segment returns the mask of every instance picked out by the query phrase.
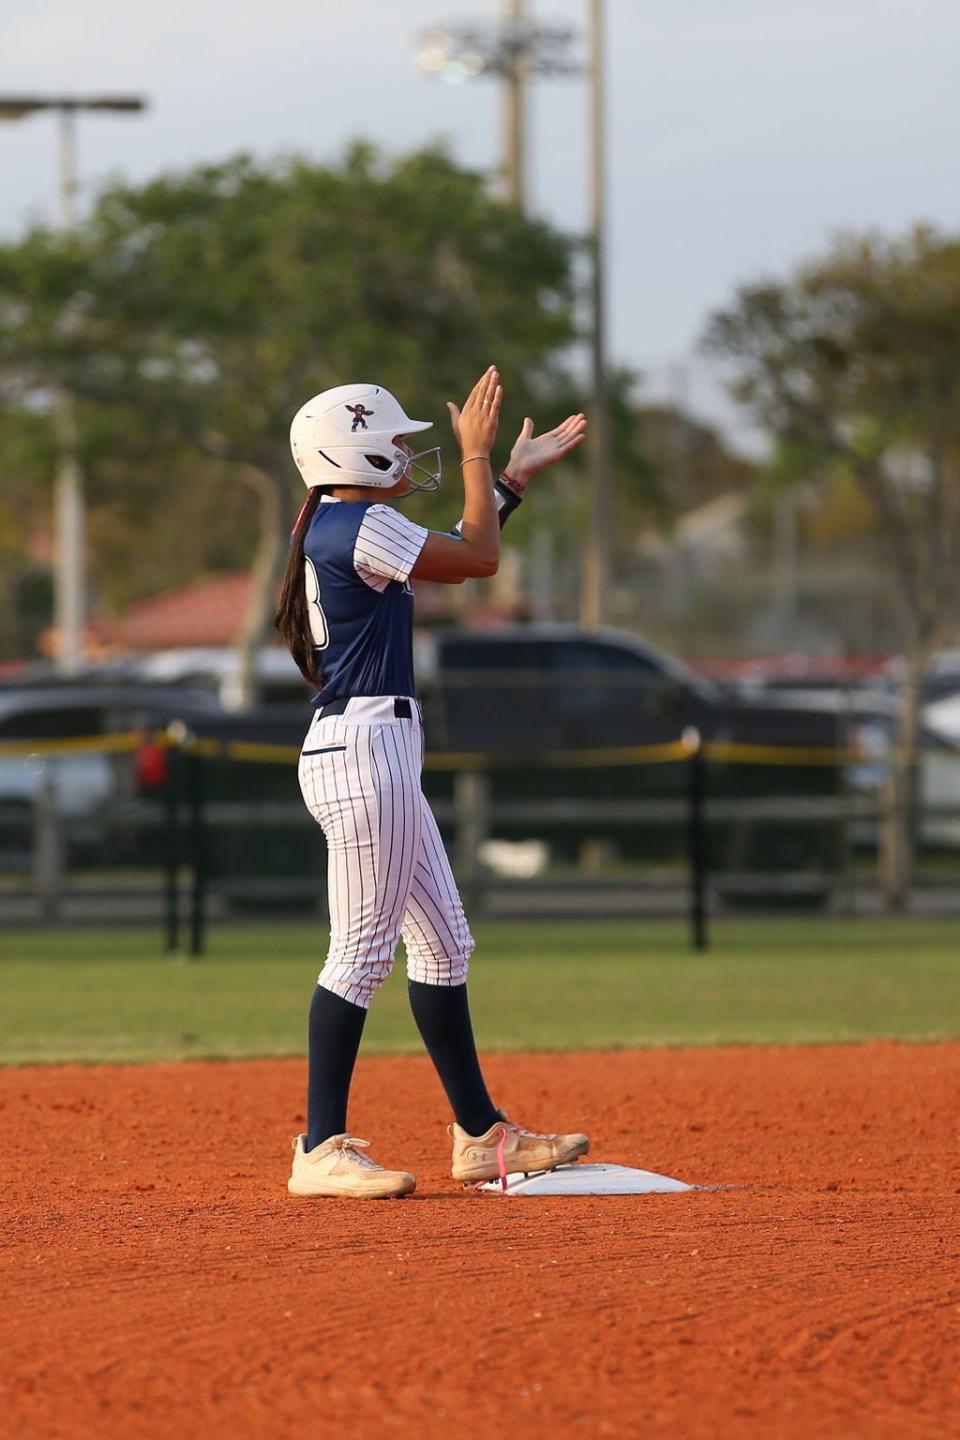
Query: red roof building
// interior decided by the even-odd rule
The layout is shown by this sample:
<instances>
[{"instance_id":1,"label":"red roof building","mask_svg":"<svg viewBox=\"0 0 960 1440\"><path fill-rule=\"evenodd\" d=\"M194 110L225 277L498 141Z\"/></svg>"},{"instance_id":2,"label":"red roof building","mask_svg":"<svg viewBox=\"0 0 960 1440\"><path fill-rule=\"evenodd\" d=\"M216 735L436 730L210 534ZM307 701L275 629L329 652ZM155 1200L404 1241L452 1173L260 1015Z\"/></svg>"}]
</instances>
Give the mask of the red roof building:
<instances>
[{"instance_id":1,"label":"red roof building","mask_svg":"<svg viewBox=\"0 0 960 1440\"><path fill-rule=\"evenodd\" d=\"M85 633L86 659L99 660L126 654L146 654L168 650L199 647L232 647L237 644L250 598L250 576L244 572L213 576L183 588L162 593L132 604L123 615L115 619L101 617L88 623ZM422 621L449 619L456 613L454 603L458 597L450 593L453 587L424 582L416 584L418 618ZM47 654L56 654L56 632L50 629L43 638L42 647Z\"/></svg>"},{"instance_id":2,"label":"red roof building","mask_svg":"<svg viewBox=\"0 0 960 1440\"><path fill-rule=\"evenodd\" d=\"M99 653L143 653L187 647L229 647L237 642L250 598L250 578L245 572L214 576L177 590L163 593L132 604L124 615L113 620L101 618L90 622L86 630L91 649Z\"/></svg>"}]
</instances>

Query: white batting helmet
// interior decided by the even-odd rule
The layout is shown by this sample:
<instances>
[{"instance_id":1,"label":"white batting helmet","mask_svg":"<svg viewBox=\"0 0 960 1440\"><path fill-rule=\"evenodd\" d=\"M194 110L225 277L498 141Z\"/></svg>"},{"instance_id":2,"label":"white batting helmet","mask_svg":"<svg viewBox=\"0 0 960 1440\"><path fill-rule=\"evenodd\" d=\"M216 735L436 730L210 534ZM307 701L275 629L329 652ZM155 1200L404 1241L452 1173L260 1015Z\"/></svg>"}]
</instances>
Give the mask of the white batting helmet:
<instances>
[{"instance_id":1,"label":"white batting helmet","mask_svg":"<svg viewBox=\"0 0 960 1440\"><path fill-rule=\"evenodd\" d=\"M425 430L433 423L409 419L392 393L374 384L353 384L330 388L307 401L296 414L291 424L290 439L293 457L308 488L320 485L366 486L373 488L390 488L405 474L415 490L436 490L442 477L439 446L410 456L396 446L395 437ZM418 463L433 455L433 467ZM423 480L414 479L413 470L422 472Z\"/></svg>"}]
</instances>

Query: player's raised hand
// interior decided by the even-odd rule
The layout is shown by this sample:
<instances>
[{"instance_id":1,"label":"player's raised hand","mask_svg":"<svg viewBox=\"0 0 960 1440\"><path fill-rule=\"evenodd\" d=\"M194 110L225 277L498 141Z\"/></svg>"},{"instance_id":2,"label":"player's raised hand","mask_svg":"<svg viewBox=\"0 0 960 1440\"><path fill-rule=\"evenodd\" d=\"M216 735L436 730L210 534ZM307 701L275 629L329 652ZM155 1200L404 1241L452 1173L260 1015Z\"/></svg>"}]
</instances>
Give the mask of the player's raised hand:
<instances>
[{"instance_id":1,"label":"player's raised hand","mask_svg":"<svg viewBox=\"0 0 960 1440\"><path fill-rule=\"evenodd\" d=\"M454 434L465 458L481 455L489 456L496 437L502 400L502 389L496 367L491 365L477 382L461 409L451 401L447 402Z\"/></svg>"},{"instance_id":2,"label":"player's raised hand","mask_svg":"<svg viewBox=\"0 0 960 1440\"><path fill-rule=\"evenodd\" d=\"M523 487L533 475L570 453L583 440L587 426L585 414L579 413L568 417L557 427L540 435L534 435L534 421L527 417L512 450L507 468L507 474L518 487Z\"/></svg>"}]
</instances>

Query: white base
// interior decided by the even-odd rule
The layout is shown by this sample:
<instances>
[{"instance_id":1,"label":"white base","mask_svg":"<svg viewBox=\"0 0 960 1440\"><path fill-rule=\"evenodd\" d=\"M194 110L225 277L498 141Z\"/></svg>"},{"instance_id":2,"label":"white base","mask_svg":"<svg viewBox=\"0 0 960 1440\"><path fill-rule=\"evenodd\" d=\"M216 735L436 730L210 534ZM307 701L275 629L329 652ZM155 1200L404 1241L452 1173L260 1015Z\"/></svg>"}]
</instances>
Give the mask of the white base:
<instances>
[{"instance_id":1,"label":"white base","mask_svg":"<svg viewBox=\"0 0 960 1440\"><path fill-rule=\"evenodd\" d=\"M580 1164L574 1163L546 1172L541 1172L527 1176L520 1172L508 1175L507 1197L514 1195L609 1195L682 1192L697 1188L681 1181L641 1169L609 1164ZM499 1194L504 1194L500 1180L487 1182L479 1187L483 1191Z\"/></svg>"}]
</instances>

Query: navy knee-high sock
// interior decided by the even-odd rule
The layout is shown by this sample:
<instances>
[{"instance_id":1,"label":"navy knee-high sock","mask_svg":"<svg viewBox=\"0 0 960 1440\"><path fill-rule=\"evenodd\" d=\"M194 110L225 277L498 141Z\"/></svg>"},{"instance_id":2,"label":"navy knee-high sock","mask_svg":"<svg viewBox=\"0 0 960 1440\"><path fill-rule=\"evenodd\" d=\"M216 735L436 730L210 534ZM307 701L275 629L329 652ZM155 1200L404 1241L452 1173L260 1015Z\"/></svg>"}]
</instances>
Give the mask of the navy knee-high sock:
<instances>
[{"instance_id":1,"label":"navy knee-high sock","mask_svg":"<svg viewBox=\"0 0 960 1440\"><path fill-rule=\"evenodd\" d=\"M452 1107L457 1122L470 1136L484 1135L500 1116L488 1093L477 1055L469 1010L466 984L455 986L440 986L411 981L407 982L410 1005L420 1033Z\"/></svg>"},{"instance_id":2,"label":"navy knee-high sock","mask_svg":"<svg viewBox=\"0 0 960 1440\"><path fill-rule=\"evenodd\" d=\"M309 1051L306 1150L310 1150L331 1136L346 1132L349 1089L366 1017L366 1010L347 1001L318 984L315 990L309 1011L308 1034Z\"/></svg>"}]
</instances>

